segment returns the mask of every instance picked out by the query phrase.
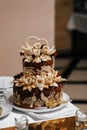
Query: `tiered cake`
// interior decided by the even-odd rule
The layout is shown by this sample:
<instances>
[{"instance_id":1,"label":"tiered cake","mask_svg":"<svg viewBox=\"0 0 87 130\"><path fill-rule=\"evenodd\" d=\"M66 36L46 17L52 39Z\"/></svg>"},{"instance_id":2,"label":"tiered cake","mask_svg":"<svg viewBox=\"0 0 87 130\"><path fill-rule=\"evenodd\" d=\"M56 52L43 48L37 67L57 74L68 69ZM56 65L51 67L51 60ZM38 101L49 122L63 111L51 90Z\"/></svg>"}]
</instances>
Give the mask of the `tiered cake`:
<instances>
[{"instance_id":1,"label":"tiered cake","mask_svg":"<svg viewBox=\"0 0 87 130\"><path fill-rule=\"evenodd\" d=\"M55 56L56 52L55 48L54 47L50 48L47 40L43 38L39 38L32 36L33 37L29 37L25 46L22 46L22 50L20 51L20 55L23 56L23 61L22 59L23 67L23 72L14 76L13 87L13 101L14 105L24 108L33 109L39 107L47 107L49 108L57 106L61 104L62 100L63 91L62 86L62 81L64 81L66 80L62 78L59 72L54 70L53 63L53 56Z\"/></svg>"}]
</instances>

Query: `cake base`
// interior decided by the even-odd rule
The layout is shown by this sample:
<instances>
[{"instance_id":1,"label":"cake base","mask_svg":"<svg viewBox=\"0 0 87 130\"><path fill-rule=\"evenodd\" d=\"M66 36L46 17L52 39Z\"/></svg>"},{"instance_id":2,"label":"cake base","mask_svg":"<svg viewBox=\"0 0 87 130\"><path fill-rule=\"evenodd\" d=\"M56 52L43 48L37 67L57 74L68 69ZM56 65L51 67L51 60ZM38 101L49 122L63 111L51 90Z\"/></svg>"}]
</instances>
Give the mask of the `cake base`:
<instances>
[{"instance_id":1,"label":"cake base","mask_svg":"<svg viewBox=\"0 0 87 130\"><path fill-rule=\"evenodd\" d=\"M49 108L57 106L61 104L62 94L62 85L58 85L58 87L54 87L54 86L48 88L44 88L42 91L38 88L35 88L31 90L31 92L27 89L25 90L24 91L22 87L18 87L14 86L13 89L13 104L17 106L22 108L26 108L33 109L39 107L47 107Z\"/></svg>"}]
</instances>

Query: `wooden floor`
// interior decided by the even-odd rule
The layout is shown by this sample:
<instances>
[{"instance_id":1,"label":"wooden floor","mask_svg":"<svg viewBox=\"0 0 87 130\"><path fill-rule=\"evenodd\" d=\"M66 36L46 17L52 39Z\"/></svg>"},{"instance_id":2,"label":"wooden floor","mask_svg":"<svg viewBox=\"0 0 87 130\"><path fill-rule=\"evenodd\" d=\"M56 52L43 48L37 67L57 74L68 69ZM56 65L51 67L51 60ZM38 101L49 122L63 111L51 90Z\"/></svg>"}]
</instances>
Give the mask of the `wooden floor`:
<instances>
[{"instance_id":1,"label":"wooden floor","mask_svg":"<svg viewBox=\"0 0 87 130\"><path fill-rule=\"evenodd\" d=\"M55 69L60 71L62 75L62 77L68 78L67 79L68 81L62 85L64 86L63 88L65 92L69 95L72 101L72 103L73 103L77 106L83 110L87 112L87 58L85 57L86 58L82 57L80 58L74 57L76 58L69 56L63 57L60 56L56 58L55 61Z\"/></svg>"}]
</instances>

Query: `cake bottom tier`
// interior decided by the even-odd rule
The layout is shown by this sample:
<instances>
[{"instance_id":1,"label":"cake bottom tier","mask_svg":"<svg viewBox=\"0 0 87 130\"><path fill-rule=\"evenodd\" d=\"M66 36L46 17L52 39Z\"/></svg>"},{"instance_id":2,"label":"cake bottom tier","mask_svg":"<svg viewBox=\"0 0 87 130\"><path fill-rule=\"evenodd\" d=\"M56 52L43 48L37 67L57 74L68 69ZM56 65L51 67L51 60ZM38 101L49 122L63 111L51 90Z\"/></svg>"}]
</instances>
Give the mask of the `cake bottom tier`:
<instances>
[{"instance_id":1,"label":"cake bottom tier","mask_svg":"<svg viewBox=\"0 0 87 130\"><path fill-rule=\"evenodd\" d=\"M62 89L62 85L58 85L58 87L54 87L54 86L48 88L44 88L42 91L38 88L35 88L31 90L31 92L27 89L28 90L24 90L22 89L24 88L20 87L13 86L13 104L17 106L22 108L26 108L33 109L37 107L47 107L49 108L57 106L61 104L62 94L63 94Z\"/></svg>"}]
</instances>

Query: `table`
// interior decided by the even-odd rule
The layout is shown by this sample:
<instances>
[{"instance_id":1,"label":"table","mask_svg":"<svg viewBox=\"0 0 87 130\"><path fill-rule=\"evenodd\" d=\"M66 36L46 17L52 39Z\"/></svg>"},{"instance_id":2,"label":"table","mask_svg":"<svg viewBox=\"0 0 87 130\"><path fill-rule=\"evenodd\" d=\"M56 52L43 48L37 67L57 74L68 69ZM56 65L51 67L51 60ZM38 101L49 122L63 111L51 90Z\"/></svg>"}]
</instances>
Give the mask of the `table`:
<instances>
[{"instance_id":1,"label":"table","mask_svg":"<svg viewBox=\"0 0 87 130\"><path fill-rule=\"evenodd\" d=\"M59 119L49 120L36 123L33 123L29 125L29 130L75 130L75 117L74 116L72 117L63 118ZM15 130L15 127L7 127L9 128L4 128L0 129L1 130Z\"/></svg>"},{"instance_id":2,"label":"table","mask_svg":"<svg viewBox=\"0 0 87 130\"><path fill-rule=\"evenodd\" d=\"M49 119L39 120L33 120L35 119L29 116L27 116L29 120L30 124L30 130L35 130L31 127L34 126L38 126L37 128L40 127L39 129L42 130L41 127L43 127L45 127L43 126L47 124L49 127L50 128L50 130L52 129L50 127L51 127L55 126L56 128L56 124L61 124L62 127L65 127L66 125L67 129L65 130L69 130L70 126L74 126L72 128L72 130L74 130L75 126L75 113L78 108L73 105L72 103L68 102L66 106L65 107L61 109L50 113L46 113L47 117L51 117ZM15 128L15 124L14 119L16 117L21 117L23 114L21 112L14 110L10 112L9 115L4 118L0 119L0 130L11 129L13 130ZM51 126L49 126L51 124L53 125ZM42 115L44 115L45 114L41 114ZM53 127L52 130L54 130ZM47 129L42 129L45 130ZM39 123L39 126L38 125Z\"/></svg>"}]
</instances>

